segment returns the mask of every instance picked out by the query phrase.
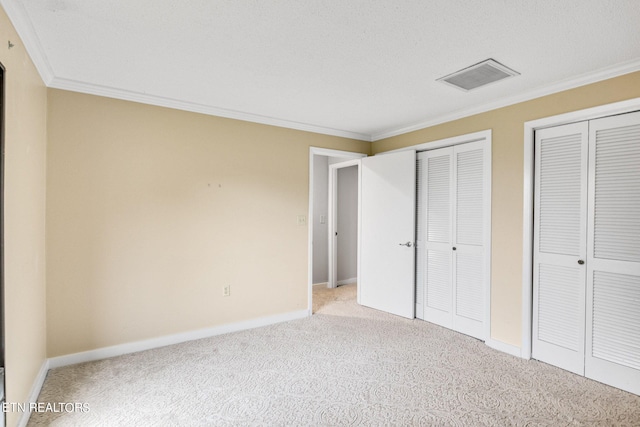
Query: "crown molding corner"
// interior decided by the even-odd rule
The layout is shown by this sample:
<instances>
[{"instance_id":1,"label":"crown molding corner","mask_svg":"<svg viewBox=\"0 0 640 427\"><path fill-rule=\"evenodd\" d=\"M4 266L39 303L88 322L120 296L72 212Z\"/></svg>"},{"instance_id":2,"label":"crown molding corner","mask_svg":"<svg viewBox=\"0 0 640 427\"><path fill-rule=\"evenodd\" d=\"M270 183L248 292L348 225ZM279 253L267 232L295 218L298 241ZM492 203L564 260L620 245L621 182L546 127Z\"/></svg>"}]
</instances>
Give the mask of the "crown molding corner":
<instances>
[{"instance_id":1,"label":"crown molding corner","mask_svg":"<svg viewBox=\"0 0 640 427\"><path fill-rule=\"evenodd\" d=\"M54 77L53 70L46 55L31 21L29 18L26 10L21 2L17 0L0 0L0 5L2 6L14 27L32 61L45 85L49 86Z\"/></svg>"}]
</instances>

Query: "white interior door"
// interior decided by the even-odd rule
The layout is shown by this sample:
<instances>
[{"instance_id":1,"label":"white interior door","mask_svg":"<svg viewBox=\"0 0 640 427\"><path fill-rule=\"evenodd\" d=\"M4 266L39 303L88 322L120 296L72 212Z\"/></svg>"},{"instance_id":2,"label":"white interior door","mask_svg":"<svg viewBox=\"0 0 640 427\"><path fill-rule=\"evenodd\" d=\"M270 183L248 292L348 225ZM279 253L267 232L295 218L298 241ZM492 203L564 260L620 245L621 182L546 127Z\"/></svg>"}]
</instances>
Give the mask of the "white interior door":
<instances>
[{"instance_id":1,"label":"white interior door","mask_svg":"<svg viewBox=\"0 0 640 427\"><path fill-rule=\"evenodd\" d=\"M415 151L410 150L365 158L361 161L361 233L359 279L359 303L366 306L408 318L414 318L415 267L415 172L416 162Z\"/></svg>"},{"instance_id":2,"label":"white interior door","mask_svg":"<svg viewBox=\"0 0 640 427\"><path fill-rule=\"evenodd\" d=\"M584 374L586 242L588 123L583 122L535 131L535 199L534 222L534 275L532 357L579 374Z\"/></svg>"},{"instance_id":3,"label":"white interior door","mask_svg":"<svg viewBox=\"0 0 640 427\"><path fill-rule=\"evenodd\" d=\"M589 377L640 395L640 112L594 120L590 122L589 195L589 212L587 274L587 303L585 375Z\"/></svg>"}]
</instances>

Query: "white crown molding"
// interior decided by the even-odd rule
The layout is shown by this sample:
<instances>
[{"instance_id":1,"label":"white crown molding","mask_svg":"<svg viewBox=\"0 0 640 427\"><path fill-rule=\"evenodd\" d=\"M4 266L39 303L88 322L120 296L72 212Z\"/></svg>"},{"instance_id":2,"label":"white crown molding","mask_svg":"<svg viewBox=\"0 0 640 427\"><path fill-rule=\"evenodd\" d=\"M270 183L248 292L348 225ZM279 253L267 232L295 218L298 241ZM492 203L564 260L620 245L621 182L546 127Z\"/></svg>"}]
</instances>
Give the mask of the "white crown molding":
<instances>
[{"instance_id":1,"label":"white crown molding","mask_svg":"<svg viewBox=\"0 0 640 427\"><path fill-rule=\"evenodd\" d=\"M221 117L257 123L286 128L365 141L371 142L371 135L336 129L270 117L185 101L104 86L86 83L68 79L54 77L48 86L52 88L84 93L123 100L164 107Z\"/></svg>"},{"instance_id":2,"label":"white crown molding","mask_svg":"<svg viewBox=\"0 0 640 427\"><path fill-rule=\"evenodd\" d=\"M631 61L626 62L568 79L549 85L518 95L501 99L497 101L466 109L461 110L429 120L421 122L408 126L394 129L371 135L371 141L375 141L400 135L444 123L481 113L527 101L544 96L567 90L634 72L640 70L640 60L636 59Z\"/></svg>"},{"instance_id":3,"label":"white crown molding","mask_svg":"<svg viewBox=\"0 0 640 427\"><path fill-rule=\"evenodd\" d=\"M53 70L50 64L30 19L28 17L26 10L20 1L14 0L0 0L0 4L3 8L12 23L26 50L45 85L48 87L54 76Z\"/></svg>"}]
</instances>

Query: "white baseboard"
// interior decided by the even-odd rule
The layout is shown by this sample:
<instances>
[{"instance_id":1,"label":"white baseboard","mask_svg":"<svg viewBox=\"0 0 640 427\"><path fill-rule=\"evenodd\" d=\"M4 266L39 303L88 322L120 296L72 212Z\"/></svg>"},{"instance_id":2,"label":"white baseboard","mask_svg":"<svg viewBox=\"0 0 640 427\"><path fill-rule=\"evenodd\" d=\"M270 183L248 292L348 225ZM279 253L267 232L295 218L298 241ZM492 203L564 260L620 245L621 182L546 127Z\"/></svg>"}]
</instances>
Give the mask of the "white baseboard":
<instances>
[{"instance_id":1,"label":"white baseboard","mask_svg":"<svg viewBox=\"0 0 640 427\"><path fill-rule=\"evenodd\" d=\"M31 389L30 393L26 402L24 402L28 404L28 410L22 413L17 423L17 427L26 427L28 423L31 413L31 403L36 403L40 393L49 370L49 361L48 359L43 362L39 371L35 379Z\"/></svg>"},{"instance_id":2,"label":"white baseboard","mask_svg":"<svg viewBox=\"0 0 640 427\"><path fill-rule=\"evenodd\" d=\"M328 282L321 282L319 283L315 283L313 284L314 288L316 286L322 286L326 287L328 286Z\"/></svg>"},{"instance_id":3,"label":"white baseboard","mask_svg":"<svg viewBox=\"0 0 640 427\"><path fill-rule=\"evenodd\" d=\"M337 282L338 286L350 284L357 283L357 277L353 277L353 278L346 279L344 280L340 280Z\"/></svg>"},{"instance_id":4,"label":"white baseboard","mask_svg":"<svg viewBox=\"0 0 640 427\"><path fill-rule=\"evenodd\" d=\"M522 357L520 348L516 346L499 341L492 339L486 339L485 344L492 348L505 353L521 358Z\"/></svg>"},{"instance_id":5,"label":"white baseboard","mask_svg":"<svg viewBox=\"0 0 640 427\"><path fill-rule=\"evenodd\" d=\"M93 350L55 357L48 360L50 369L91 361L99 360L117 356L156 348L233 332L241 331L288 321L304 318L309 316L309 311L305 309L297 311L249 320L202 329L145 340L101 348Z\"/></svg>"}]
</instances>

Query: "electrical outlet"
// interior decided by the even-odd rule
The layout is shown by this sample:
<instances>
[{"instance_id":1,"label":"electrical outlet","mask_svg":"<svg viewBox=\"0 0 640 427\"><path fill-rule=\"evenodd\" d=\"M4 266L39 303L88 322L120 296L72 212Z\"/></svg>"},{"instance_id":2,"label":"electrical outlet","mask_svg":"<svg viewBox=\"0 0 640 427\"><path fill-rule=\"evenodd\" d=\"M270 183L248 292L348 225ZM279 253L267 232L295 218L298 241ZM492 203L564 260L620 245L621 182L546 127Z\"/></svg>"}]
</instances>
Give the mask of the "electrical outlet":
<instances>
[{"instance_id":1,"label":"electrical outlet","mask_svg":"<svg viewBox=\"0 0 640 427\"><path fill-rule=\"evenodd\" d=\"M297 225L300 226L305 226L306 224L306 215L298 215L297 218Z\"/></svg>"},{"instance_id":2,"label":"electrical outlet","mask_svg":"<svg viewBox=\"0 0 640 427\"><path fill-rule=\"evenodd\" d=\"M230 296L230 285L225 285L223 288L223 296L228 297L226 296Z\"/></svg>"}]
</instances>

